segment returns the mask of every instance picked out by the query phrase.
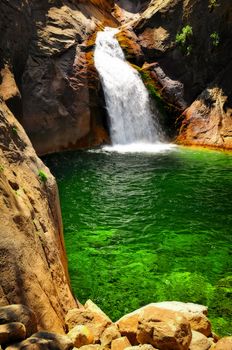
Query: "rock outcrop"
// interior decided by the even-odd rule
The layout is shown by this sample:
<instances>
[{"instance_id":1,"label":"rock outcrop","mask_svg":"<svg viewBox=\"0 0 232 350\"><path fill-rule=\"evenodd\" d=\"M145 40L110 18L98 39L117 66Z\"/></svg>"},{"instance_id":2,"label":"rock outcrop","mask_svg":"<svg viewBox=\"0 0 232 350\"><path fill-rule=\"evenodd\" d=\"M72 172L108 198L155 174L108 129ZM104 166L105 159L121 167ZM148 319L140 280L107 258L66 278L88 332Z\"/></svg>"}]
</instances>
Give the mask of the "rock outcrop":
<instances>
[{"instance_id":1,"label":"rock outcrop","mask_svg":"<svg viewBox=\"0 0 232 350\"><path fill-rule=\"evenodd\" d=\"M70 291L66 257L64 247L60 207L57 189L54 178L42 162L36 155L29 140L20 124L14 117L4 102L0 99L0 205L1 209L0 214L1 229L0 242L0 269L1 273L0 288L0 306L5 306L9 304L24 304L31 308L36 315L39 328L52 330L63 333L64 317L69 308L75 307L76 303ZM18 310L16 306L14 312L11 307L9 313L7 308L1 309L0 316L1 320L10 320L7 322L18 322L25 323L22 319L18 319L16 315L24 313L25 317L33 328L33 321L27 314L27 310Z\"/></svg>"}]
</instances>

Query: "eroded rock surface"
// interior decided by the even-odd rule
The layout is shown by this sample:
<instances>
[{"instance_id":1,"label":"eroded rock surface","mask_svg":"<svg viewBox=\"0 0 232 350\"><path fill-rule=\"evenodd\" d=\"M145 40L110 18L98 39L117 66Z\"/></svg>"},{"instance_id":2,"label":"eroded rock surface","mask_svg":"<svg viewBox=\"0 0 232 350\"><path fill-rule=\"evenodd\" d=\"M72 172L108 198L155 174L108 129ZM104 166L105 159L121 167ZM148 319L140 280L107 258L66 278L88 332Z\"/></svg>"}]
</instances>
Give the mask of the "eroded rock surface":
<instances>
[{"instance_id":1,"label":"eroded rock surface","mask_svg":"<svg viewBox=\"0 0 232 350\"><path fill-rule=\"evenodd\" d=\"M0 289L0 306L5 306L9 304L24 304L31 308L36 315L39 327L63 333L64 317L68 309L74 307L76 304L70 291L66 257L64 249L62 226L57 188L54 178L42 162L36 155L23 129L2 100L0 100L0 205L1 209L0 214L1 229L0 242L0 268L1 272ZM35 332L33 322L25 309L19 310L18 306L11 307L0 310L0 315L9 322L29 322L28 331ZM46 175L43 180L40 175L41 170Z\"/></svg>"}]
</instances>

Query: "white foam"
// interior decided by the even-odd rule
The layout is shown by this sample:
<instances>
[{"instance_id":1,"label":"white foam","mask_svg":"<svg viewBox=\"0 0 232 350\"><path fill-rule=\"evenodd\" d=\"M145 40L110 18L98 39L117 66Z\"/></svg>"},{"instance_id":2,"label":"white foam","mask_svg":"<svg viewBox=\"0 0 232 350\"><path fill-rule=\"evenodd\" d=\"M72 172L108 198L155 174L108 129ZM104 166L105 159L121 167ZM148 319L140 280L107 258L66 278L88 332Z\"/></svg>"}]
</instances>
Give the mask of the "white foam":
<instances>
[{"instance_id":1,"label":"white foam","mask_svg":"<svg viewBox=\"0 0 232 350\"><path fill-rule=\"evenodd\" d=\"M151 154L156 153L160 153L170 151L178 148L177 147L177 146L173 144L169 143L154 143L156 144L148 143L132 143L130 144L124 145L120 145L106 146L102 147L102 150L108 152L115 152L124 154L125 153L149 153Z\"/></svg>"}]
</instances>

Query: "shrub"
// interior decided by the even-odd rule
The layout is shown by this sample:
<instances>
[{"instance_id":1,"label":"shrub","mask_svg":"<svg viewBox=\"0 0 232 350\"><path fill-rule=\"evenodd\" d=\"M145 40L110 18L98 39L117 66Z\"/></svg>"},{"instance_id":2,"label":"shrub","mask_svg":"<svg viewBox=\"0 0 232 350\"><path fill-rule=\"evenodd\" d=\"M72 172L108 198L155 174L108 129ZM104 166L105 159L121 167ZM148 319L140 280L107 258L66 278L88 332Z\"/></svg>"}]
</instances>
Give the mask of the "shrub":
<instances>
[{"instance_id":1,"label":"shrub","mask_svg":"<svg viewBox=\"0 0 232 350\"><path fill-rule=\"evenodd\" d=\"M193 31L191 26L189 25L185 25L187 26L183 27L181 32L179 33L177 33L176 38L176 43L182 46L185 46L189 38L193 35Z\"/></svg>"},{"instance_id":2,"label":"shrub","mask_svg":"<svg viewBox=\"0 0 232 350\"><path fill-rule=\"evenodd\" d=\"M48 175L42 170L39 170L38 174L39 178L41 181L41 182L45 183L48 179Z\"/></svg>"},{"instance_id":3,"label":"shrub","mask_svg":"<svg viewBox=\"0 0 232 350\"><path fill-rule=\"evenodd\" d=\"M212 32L210 36L212 44L212 45L216 47L218 46L220 42L220 38L218 33L217 32L213 32L213 34Z\"/></svg>"}]
</instances>

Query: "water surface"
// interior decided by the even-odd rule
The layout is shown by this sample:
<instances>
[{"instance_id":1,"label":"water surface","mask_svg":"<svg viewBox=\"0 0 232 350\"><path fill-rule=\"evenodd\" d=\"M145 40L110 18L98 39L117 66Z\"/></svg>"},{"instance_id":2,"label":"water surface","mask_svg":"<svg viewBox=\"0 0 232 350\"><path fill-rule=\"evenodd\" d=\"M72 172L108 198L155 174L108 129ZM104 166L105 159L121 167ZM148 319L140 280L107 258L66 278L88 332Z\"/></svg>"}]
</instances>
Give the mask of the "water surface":
<instances>
[{"instance_id":1,"label":"water surface","mask_svg":"<svg viewBox=\"0 0 232 350\"><path fill-rule=\"evenodd\" d=\"M122 154L116 152L88 151L69 152L50 156L45 159L53 174L57 177L60 193L71 281L74 292L82 303L89 297L100 306L114 320L131 311L150 302L172 300L201 303L209 306L214 330L220 334L232 334L232 267L231 250L232 204L231 200L232 178L232 155L220 152L192 150L180 148L153 154L146 153Z\"/></svg>"}]
</instances>

